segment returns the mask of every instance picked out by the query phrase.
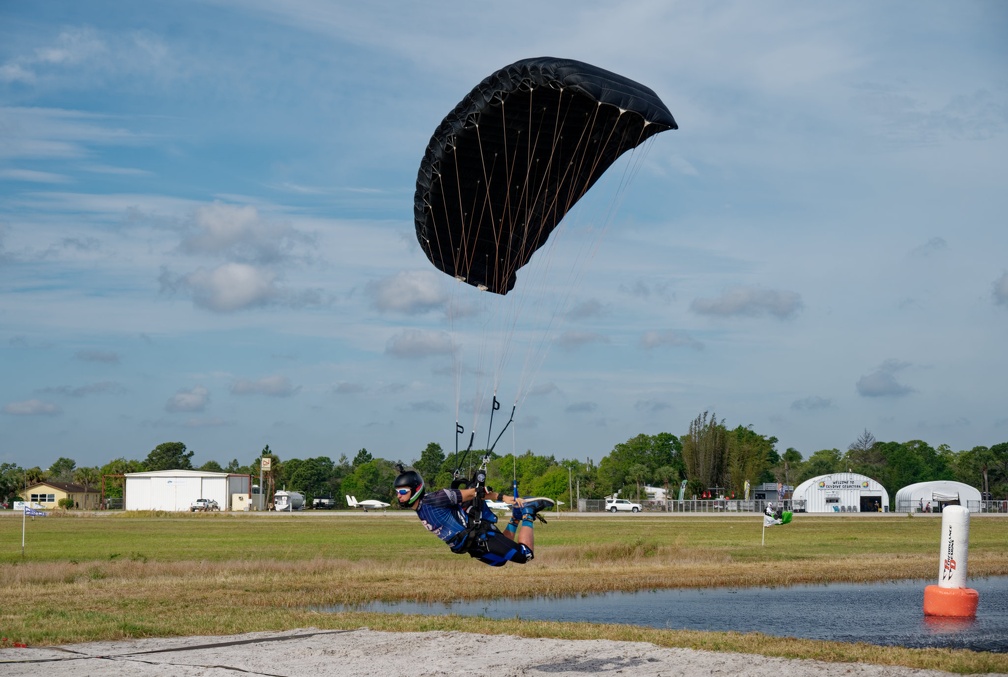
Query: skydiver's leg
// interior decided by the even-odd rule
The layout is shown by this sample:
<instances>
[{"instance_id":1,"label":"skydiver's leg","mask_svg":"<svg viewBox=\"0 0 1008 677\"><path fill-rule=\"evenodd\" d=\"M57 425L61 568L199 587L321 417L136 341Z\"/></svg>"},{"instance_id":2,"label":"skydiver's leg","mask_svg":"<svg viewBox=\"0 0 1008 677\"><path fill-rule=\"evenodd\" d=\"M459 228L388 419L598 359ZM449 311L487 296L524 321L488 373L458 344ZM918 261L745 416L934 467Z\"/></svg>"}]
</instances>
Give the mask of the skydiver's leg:
<instances>
[{"instance_id":1,"label":"skydiver's leg","mask_svg":"<svg viewBox=\"0 0 1008 677\"><path fill-rule=\"evenodd\" d=\"M486 535L486 539L483 543L483 549L478 555L473 553L473 557L478 557L481 561L492 566L501 566L508 562L519 563L525 563L533 559L532 549L519 541L518 543L496 530L492 530Z\"/></svg>"},{"instance_id":2,"label":"skydiver's leg","mask_svg":"<svg viewBox=\"0 0 1008 677\"><path fill-rule=\"evenodd\" d=\"M531 552L534 548L534 527L531 515L527 518L523 517L520 527L517 532L517 542L522 545L526 546Z\"/></svg>"}]
</instances>

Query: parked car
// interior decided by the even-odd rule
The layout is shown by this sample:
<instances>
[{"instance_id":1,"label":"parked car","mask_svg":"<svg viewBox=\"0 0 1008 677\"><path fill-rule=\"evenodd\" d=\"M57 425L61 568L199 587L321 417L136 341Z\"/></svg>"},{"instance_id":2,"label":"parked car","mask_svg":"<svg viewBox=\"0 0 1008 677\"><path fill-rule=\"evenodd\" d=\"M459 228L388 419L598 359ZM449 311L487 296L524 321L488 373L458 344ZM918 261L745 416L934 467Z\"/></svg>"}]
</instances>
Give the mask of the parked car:
<instances>
[{"instance_id":1,"label":"parked car","mask_svg":"<svg viewBox=\"0 0 1008 677\"><path fill-rule=\"evenodd\" d=\"M217 502L212 499L200 498L190 505L190 512L205 511L219 511L220 508Z\"/></svg>"},{"instance_id":2,"label":"parked car","mask_svg":"<svg viewBox=\"0 0 1008 677\"><path fill-rule=\"evenodd\" d=\"M635 513L642 511L642 504L632 502L627 499L618 499L607 499L606 504L606 509L610 512L628 511Z\"/></svg>"}]
</instances>

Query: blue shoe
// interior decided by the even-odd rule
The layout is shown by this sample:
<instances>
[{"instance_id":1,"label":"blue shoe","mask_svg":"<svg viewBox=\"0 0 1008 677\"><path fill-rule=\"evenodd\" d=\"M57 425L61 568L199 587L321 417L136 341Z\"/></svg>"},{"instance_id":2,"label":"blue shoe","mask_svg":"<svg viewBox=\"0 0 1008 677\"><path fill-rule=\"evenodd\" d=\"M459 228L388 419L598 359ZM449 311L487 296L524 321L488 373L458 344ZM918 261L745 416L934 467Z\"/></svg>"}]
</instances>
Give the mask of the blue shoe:
<instances>
[{"instance_id":1,"label":"blue shoe","mask_svg":"<svg viewBox=\"0 0 1008 677\"><path fill-rule=\"evenodd\" d=\"M545 524L546 520L538 512L552 508L557 504L551 499L542 497L524 498L524 504L521 509L522 519L530 521L537 518Z\"/></svg>"}]
</instances>

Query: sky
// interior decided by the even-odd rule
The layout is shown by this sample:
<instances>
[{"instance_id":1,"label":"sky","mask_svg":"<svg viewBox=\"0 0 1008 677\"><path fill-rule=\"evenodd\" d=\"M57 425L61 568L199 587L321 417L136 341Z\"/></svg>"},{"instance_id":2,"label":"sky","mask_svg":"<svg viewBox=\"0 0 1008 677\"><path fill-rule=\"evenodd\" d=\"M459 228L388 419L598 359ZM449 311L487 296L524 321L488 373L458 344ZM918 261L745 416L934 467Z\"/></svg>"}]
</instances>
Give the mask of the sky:
<instances>
[{"instance_id":1,"label":"sky","mask_svg":"<svg viewBox=\"0 0 1008 677\"><path fill-rule=\"evenodd\" d=\"M313 0L144 3L112 0L0 3L0 462L45 468L61 456L92 466L120 457L141 460L161 442L183 441L194 460L250 463L267 444L280 458L353 455L364 447L375 457L410 462L432 441L451 453L473 433L479 448L501 435L495 450L597 461L636 434L684 433L702 412L778 439L777 450L845 449L866 430L882 441L920 440L956 451L1008 441L1008 39L1008 5L1002 2L680 2L652 0L483 3ZM654 89L679 122L606 176L633 176L627 186L601 181L551 244L549 270L570 264L576 276L551 278L541 296L564 300L543 313L502 310L435 270L417 245L412 201L420 159L437 124L482 78L514 61L539 55L578 59L629 77ZM501 409L490 420L494 384Z\"/></svg>"}]
</instances>

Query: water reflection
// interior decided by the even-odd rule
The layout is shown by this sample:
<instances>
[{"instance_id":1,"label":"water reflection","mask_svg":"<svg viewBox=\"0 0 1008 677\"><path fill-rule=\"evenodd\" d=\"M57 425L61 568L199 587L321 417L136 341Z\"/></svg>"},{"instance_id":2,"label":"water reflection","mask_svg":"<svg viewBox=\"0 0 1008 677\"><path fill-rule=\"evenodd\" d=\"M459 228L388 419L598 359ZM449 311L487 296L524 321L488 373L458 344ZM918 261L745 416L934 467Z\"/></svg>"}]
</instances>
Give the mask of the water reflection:
<instances>
[{"instance_id":1,"label":"water reflection","mask_svg":"<svg viewBox=\"0 0 1008 677\"><path fill-rule=\"evenodd\" d=\"M873 584L806 585L781 588L722 588L702 590L667 590L528 600L484 600L446 604L374 603L352 609L392 613L440 615L448 614L572 622L618 623L670 629L751 632L760 632L771 635L848 642L863 642L891 646L966 648L980 651L1008 652L1008 576L970 580L970 586L978 591L980 599L976 620L926 618L923 613L923 591L928 582L907 581ZM326 610L339 611L345 607L335 607Z\"/></svg>"}]
</instances>

